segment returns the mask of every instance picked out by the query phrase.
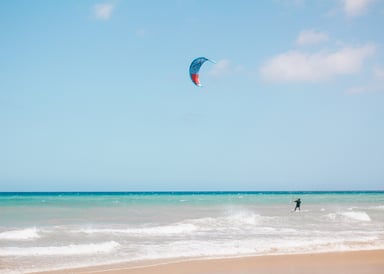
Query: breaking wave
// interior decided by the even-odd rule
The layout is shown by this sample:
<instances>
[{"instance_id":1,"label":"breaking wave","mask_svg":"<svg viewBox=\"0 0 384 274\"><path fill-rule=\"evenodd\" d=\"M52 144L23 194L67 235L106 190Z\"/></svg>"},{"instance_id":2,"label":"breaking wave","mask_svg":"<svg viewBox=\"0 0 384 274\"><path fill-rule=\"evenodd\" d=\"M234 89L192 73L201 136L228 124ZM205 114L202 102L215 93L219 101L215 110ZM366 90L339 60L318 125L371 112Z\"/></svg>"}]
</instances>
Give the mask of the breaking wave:
<instances>
[{"instance_id":1,"label":"breaking wave","mask_svg":"<svg viewBox=\"0 0 384 274\"><path fill-rule=\"evenodd\" d=\"M39 238L40 236L38 233L38 229L35 227L30 227L32 228L28 228L19 230L15 230L5 231L0 233L0 240L31 240Z\"/></svg>"}]
</instances>

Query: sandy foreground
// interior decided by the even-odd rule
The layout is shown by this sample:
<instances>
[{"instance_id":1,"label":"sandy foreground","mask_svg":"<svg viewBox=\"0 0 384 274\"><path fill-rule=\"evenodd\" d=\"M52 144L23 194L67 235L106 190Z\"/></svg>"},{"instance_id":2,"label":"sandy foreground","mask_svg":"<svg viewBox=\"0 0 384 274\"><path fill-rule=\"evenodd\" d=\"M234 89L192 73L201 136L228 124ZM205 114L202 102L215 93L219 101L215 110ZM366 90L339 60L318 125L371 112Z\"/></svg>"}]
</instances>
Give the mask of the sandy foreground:
<instances>
[{"instance_id":1,"label":"sandy foreground","mask_svg":"<svg viewBox=\"0 0 384 274\"><path fill-rule=\"evenodd\" d=\"M45 274L82 273L120 274L124 273L131 274L196 274L247 274L254 273L277 274L281 273L288 274L325 274L354 274L358 273L365 274L384 274L384 250L377 250L373 251L340 252L311 254L285 255L261 256L223 259L204 259L173 262L153 262L148 265L118 264L73 269L69 269L57 271L41 272Z\"/></svg>"}]
</instances>

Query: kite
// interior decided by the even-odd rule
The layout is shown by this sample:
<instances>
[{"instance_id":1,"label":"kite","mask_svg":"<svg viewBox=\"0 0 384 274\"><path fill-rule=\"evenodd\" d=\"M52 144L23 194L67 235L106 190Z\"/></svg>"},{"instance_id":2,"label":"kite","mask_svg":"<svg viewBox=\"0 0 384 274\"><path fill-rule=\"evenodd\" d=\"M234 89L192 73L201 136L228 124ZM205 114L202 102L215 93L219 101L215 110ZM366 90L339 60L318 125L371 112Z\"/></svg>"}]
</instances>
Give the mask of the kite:
<instances>
[{"instance_id":1,"label":"kite","mask_svg":"<svg viewBox=\"0 0 384 274\"><path fill-rule=\"evenodd\" d=\"M193 83L197 86L203 86L200 84L199 75L199 71L202 65L207 61L214 63L216 63L215 61L208 59L204 57L199 57L195 59L194 59L191 64L189 70L190 77Z\"/></svg>"}]
</instances>

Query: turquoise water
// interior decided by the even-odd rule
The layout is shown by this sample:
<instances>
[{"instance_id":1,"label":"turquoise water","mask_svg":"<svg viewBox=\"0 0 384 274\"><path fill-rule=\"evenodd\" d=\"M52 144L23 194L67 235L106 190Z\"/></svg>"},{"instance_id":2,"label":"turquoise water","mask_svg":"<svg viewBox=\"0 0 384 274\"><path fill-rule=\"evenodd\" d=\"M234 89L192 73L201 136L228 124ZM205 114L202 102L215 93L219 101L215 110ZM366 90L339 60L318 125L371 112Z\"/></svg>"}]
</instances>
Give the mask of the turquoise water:
<instances>
[{"instance_id":1,"label":"turquoise water","mask_svg":"<svg viewBox=\"0 0 384 274\"><path fill-rule=\"evenodd\" d=\"M371 249L384 249L384 192L125 192L98 192L96 193L0 193L0 273L23 273L31 271L53 269L128 261L142 261L156 259L179 259L195 257L226 257L256 255ZM300 212L293 212L295 198L302 198L302 207Z\"/></svg>"}]
</instances>

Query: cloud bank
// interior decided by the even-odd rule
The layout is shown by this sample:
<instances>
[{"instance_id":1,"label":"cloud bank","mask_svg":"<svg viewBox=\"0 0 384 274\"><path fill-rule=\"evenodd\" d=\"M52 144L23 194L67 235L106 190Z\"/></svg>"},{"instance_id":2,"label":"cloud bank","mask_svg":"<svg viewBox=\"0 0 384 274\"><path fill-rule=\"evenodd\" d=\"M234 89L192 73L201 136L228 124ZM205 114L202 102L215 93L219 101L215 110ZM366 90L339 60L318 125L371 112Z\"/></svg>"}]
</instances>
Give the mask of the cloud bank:
<instances>
[{"instance_id":1,"label":"cloud bank","mask_svg":"<svg viewBox=\"0 0 384 274\"><path fill-rule=\"evenodd\" d=\"M317 52L305 52L294 50L283 53L276 56L267 61L260 69L260 73L263 79L272 82L317 82L327 80L337 76L354 74L360 71L365 61L375 53L376 47L372 44L365 44L367 45L352 47L346 47L333 51L322 50Z\"/></svg>"}]
</instances>

